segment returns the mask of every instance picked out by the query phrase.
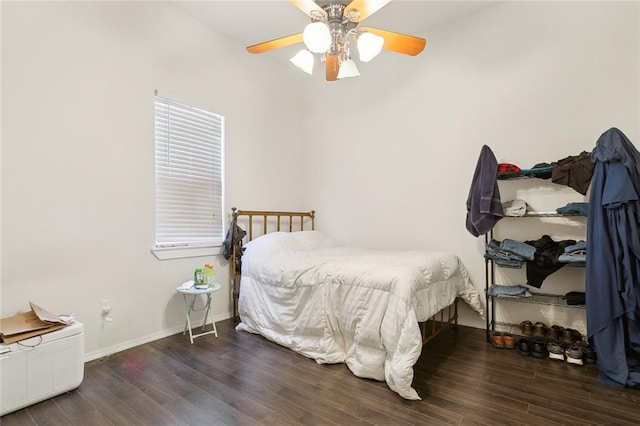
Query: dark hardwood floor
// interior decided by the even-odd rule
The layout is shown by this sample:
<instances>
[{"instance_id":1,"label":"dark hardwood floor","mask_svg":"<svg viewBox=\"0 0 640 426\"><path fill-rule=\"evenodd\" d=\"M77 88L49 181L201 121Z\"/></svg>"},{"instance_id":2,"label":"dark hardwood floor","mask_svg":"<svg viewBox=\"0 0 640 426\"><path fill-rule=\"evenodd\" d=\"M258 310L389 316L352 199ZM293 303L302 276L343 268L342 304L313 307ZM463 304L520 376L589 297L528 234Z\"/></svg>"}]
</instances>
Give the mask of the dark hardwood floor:
<instances>
[{"instance_id":1,"label":"dark hardwood floor","mask_svg":"<svg viewBox=\"0 0 640 426\"><path fill-rule=\"evenodd\" d=\"M388 389L385 383L354 377L344 364L322 365L266 340L260 336L234 330L232 320L218 323L219 339L209 336L198 338L192 346L184 335L179 334L121 352L86 364L84 381L78 389L4 416L0 420L1 425L232 425L371 424L392 425L415 424L493 425L512 424L613 425L640 424L640 390L613 388L596 383L597 366L572 366L564 362L518 356L516 351L494 348L484 340L484 331L465 327L446 331L424 347L422 355L415 367L414 386L424 400L418 401L404 400Z\"/></svg>"}]
</instances>

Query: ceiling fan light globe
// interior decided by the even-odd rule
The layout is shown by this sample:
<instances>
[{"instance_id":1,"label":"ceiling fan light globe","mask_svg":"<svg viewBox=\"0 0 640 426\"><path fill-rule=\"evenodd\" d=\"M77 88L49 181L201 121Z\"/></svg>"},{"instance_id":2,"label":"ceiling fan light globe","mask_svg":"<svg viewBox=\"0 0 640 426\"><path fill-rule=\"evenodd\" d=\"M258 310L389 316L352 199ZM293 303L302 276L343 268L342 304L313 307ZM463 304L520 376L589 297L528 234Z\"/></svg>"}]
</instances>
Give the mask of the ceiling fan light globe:
<instances>
[{"instance_id":1,"label":"ceiling fan light globe","mask_svg":"<svg viewBox=\"0 0 640 426\"><path fill-rule=\"evenodd\" d=\"M341 64L338 72L337 79L360 76L360 74L355 63L352 59L348 59Z\"/></svg>"},{"instance_id":2,"label":"ceiling fan light globe","mask_svg":"<svg viewBox=\"0 0 640 426\"><path fill-rule=\"evenodd\" d=\"M357 42L357 46L359 54L359 57L362 62L368 62L378 55L382 50L384 43L384 38L372 33L368 32L363 32L358 38Z\"/></svg>"},{"instance_id":3,"label":"ceiling fan light globe","mask_svg":"<svg viewBox=\"0 0 640 426\"><path fill-rule=\"evenodd\" d=\"M306 49L302 49L295 55L290 60L294 65L303 71L311 75L313 71L314 60L314 56L310 51Z\"/></svg>"},{"instance_id":4,"label":"ceiling fan light globe","mask_svg":"<svg viewBox=\"0 0 640 426\"><path fill-rule=\"evenodd\" d=\"M312 22L306 26L303 32L303 42L310 51L314 53L323 53L330 49L331 43L331 34L328 26L323 22Z\"/></svg>"}]
</instances>

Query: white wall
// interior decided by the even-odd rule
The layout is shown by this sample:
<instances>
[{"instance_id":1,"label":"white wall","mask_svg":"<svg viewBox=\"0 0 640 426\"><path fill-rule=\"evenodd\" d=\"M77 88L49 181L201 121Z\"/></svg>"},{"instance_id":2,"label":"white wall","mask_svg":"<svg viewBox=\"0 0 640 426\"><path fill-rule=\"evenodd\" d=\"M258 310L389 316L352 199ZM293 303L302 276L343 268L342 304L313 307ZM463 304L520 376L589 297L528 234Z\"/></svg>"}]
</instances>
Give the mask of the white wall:
<instances>
[{"instance_id":1,"label":"white wall","mask_svg":"<svg viewBox=\"0 0 640 426\"><path fill-rule=\"evenodd\" d=\"M271 63L256 64L255 58L244 52L244 47L214 32L166 4L150 2L2 2L2 233L1 318L27 310L29 300L55 313L74 313L86 328L85 351L90 358L183 329L183 303L174 288L191 276L194 267L213 262L223 289L215 295L214 316L219 320L230 316L228 264L221 256L159 261L150 252L154 242L153 93L157 89L160 95L223 114L226 118L226 205L244 208L299 208L304 186L296 177L302 173L299 115L305 105L298 94L300 80ZM113 323L103 323L100 312L101 299L111 299Z\"/></svg>"},{"instance_id":2,"label":"white wall","mask_svg":"<svg viewBox=\"0 0 640 426\"><path fill-rule=\"evenodd\" d=\"M466 199L482 144L490 145L499 161L515 163L524 168L591 150L601 133L615 125L640 147L639 66L639 3L569 2L507 2L425 33L429 45L417 58L386 52L369 63L360 65L361 77L314 87L315 104L311 104L306 119L307 127L325 128L307 140L308 175L310 186L307 202L316 208L323 228L350 244L381 248L421 248L452 251L461 255L479 289L484 290L483 238L476 239L465 230ZM585 199L572 189L540 181L525 184L526 192L517 194L539 209L552 210L566 202ZM583 271L559 271L557 276L571 288L582 286ZM573 322L556 312L527 313L534 320ZM527 238L536 239L551 229L521 222L517 226L530 228ZM583 235L584 224L572 227L550 228L558 233ZM466 310L464 322L484 327L477 317ZM545 281L542 290L553 293L565 290ZM516 195L516 188L507 184L502 199ZM525 320L512 313L506 314L511 321Z\"/></svg>"}]
</instances>

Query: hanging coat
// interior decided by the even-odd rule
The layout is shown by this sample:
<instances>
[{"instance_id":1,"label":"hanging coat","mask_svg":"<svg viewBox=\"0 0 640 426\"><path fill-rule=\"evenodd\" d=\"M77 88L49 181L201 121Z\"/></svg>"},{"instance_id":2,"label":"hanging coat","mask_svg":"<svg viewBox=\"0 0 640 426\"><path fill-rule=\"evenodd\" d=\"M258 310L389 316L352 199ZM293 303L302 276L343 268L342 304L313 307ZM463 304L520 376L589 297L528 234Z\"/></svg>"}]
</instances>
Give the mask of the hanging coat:
<instances>
[{"instance_id":1,"label":"hanging coat","mask_svg":"<svg viewBox=\"0 0 640 426\"><path fill-rule=\"evenodd\" d=\"M640 386L640 205L638 194L640 187L640 154L622 132L614 128L604 133L599 139L592 155L595 165L591 186L587 231L586 292L587 334L598 355L599 371L599 382L611 385L634 387Z\"/></svg>"},{"instance_id":2,"label":"hanging coat","mask_svg":"<svg viewBox=\"0 0 640 426\"><path fill-rule=\"evenodd\" d=\"M497 161L493 152L487 145L483 145L477 163L469 193L466 206L467 207L466 228L472 235L477 237L490 231L495 225L504 215L500 194L497 182L497 170L498 166Z\"/></svg>"}]
</instances>

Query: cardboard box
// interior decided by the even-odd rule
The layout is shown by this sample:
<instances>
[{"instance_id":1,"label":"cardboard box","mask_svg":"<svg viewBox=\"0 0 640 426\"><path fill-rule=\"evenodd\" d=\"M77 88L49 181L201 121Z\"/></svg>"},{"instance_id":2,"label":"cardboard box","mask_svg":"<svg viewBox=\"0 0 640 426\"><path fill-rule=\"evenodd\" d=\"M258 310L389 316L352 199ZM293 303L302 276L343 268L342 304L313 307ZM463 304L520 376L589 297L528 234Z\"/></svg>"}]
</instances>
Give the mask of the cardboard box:
<instances>
[{"instance_id":1,"label":"cardboard box","mask_svg":"<svg viewBox=\"0 0 640 426\"><path fill-rule=\"evenodd\" d=\"M6 318L0 319L0 337L5 344L10 344L25 339L55 331L60 329L71 323L71 322L47 311L29 301L31 308L29 312L19 314Z\"/></svg>"}]
</instances>

